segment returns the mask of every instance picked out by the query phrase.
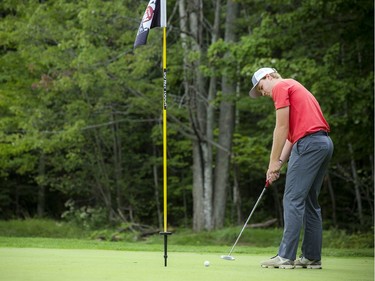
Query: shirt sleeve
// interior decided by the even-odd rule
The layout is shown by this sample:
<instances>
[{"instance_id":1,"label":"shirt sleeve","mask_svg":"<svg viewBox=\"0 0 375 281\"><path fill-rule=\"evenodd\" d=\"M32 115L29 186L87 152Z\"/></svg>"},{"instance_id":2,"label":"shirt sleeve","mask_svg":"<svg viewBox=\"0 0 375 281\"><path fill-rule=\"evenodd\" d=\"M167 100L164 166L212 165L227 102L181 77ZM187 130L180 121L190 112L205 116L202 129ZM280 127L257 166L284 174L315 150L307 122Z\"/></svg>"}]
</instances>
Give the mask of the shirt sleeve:
<instances>
[{"instance_id":1,"label":"shirt sleeve","mask_svg":"<svg viewBox=\"0 0 375 281\"><path fill-rule=\"evenodd\" d=\"M275 108L276 110L284 107L290 106L289 95L289 85L283 81L282 81L277 84L274 87L272 91L272 96L274 103Z\"/></svg>"}]
</instances>

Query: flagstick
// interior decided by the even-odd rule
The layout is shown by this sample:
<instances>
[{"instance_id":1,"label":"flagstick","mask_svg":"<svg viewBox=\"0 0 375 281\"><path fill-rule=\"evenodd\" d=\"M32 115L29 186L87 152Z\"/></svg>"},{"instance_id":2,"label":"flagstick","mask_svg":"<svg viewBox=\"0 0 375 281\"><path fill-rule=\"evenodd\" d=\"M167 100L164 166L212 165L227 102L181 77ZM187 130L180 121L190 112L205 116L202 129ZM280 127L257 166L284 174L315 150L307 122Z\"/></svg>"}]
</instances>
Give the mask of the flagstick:
<instances>
[{"instance_id":1,"label":"flagstick","mask_svg":"<svg viewBox=\"0 0 375 281\"><path fill-rule=\"evenodd\" d=\"M171 235L171 232L168 232L167 227L167 79L166 56L166 27L163 27L163 85L164 89L163 102L163 177L164 185L163 183L164 211L164 226L163 231L159 234L164 236L164 262L165 268L167 265L167 260L168 256L167 251L167 241L168 235Z\"/></svg>"},{"instance_id":2,"label":"flagstick","mask_svg":"<svg viewBox=\"0 0 375 281\"><path fill-rule=\"evenodd\" d=\"M164 236L164 260L165 268L167 265L167 237L172 234L167 229L167 73L166 60L167 50L166 38L167 16L167 0L150 0L143 17L134 43L134 48L140 45L145 45L147 41L148 33L151 28L158 27L163 27L163 90L164 88L163 97L163 181L164 179L163 189L164 201L163 199L164 211L164 224L163 231L159 234ZM160 17L161 18L154 18L154 14Z\"/></svg>"}]
</instances>

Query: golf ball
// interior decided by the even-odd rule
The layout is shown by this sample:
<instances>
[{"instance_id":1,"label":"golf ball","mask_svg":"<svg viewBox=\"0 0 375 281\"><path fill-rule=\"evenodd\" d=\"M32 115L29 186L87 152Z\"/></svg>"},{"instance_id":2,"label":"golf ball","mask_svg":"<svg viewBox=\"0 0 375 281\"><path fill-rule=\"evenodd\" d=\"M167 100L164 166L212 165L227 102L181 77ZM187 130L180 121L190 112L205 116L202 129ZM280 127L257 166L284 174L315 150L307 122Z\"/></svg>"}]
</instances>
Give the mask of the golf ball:
<instances>
[{"instance_id":1,"label":"golf ball","mask_svg":"<svg viewBox=\"0 0 375 281\"><path fill-rule=\"evenodd\" d=\"M205 267L209 267L210 266L210 262L209 261L205 261L204 264Z\"/></svg>"}]
</instances>

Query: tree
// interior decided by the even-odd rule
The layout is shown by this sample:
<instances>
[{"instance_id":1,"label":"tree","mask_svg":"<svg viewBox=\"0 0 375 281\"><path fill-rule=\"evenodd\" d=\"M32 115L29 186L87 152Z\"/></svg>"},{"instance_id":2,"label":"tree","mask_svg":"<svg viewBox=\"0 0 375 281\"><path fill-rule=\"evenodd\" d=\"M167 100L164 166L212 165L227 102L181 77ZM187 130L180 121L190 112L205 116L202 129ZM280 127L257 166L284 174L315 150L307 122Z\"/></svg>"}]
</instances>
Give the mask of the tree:
<instances>
[{"instance_id":1,"label":"tree","mask_svg":"<svg viewBox=\"0 0 375 281\"><path fill-rule=\"evenodd\" d=\"M223 59L227 61L226 66L222 75L222 99L220 104L219 127L219 134L218 143L222 149L217 150L215 170L215 181L214 186L215 190L214 203L214 210L213 215L216 228L222 228L224 225L227 196L227 190L230 167L231 154L232 148L232 141L235 123L235 102L237 87L236 75L232 75L237 73L237 66L233 59L233 54L227 51ZM225 27L225 34L224 39L227 44L234 43L236 40L236 20L238 16L238 3L228 0L227 3Z\"/></svg>"},{"instance_id":2,"label":"tree","mask_svg":"<svg viewBox=\"0 0 375 281\"><path fill-rule=\"evenodd\" d=\"M168 221L173 225L192 226L197 232L243 222L242 213L248 214L263 185L274 123L274 107L267 99L252 100L248 98L251 76L258 67L274 65L284 77L295 78L307 86L318 99L331 126L331 135L335 144L335 154L321 196L325 227L333 226L367 230L373 223L374 170L373 163L373 3L369 1L354 2L349 0L325 1L308 0L292 1L223 1L182 0L174 2L168 1L169 18L168 37ZM123 222L161 225L162 107L161 31L153 28L146 46L133 50L134 39L145 4L132 1L19 1L3 0L0 4L0 184L0 200L1 218L22 217L41 215L59 218L63 213L88 218L83 223L94 225ZM261 202L255 219L260 221L275 216L282 225L283 176Z\"/></svg>"}]
</instances>

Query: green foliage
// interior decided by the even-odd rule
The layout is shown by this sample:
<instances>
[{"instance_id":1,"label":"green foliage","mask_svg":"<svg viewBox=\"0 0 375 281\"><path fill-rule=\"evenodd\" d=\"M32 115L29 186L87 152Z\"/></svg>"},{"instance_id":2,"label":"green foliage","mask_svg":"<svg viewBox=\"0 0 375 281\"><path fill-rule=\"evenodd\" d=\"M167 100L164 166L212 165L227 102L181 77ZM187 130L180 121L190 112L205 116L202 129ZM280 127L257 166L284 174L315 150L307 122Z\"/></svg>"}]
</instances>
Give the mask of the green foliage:
<instances>
[{"instance_id":1,"label":"green foliage","mask_svg":"<svg viewBox=\"0 0 375 281\"><path fill-rule=\"evenodd\" d=\"M328 248L341 248L339 249L346 248L374 248L374 238L373 233L369 232L365 233L360 232L349 235L343 230L333 229L324 233L324 246Z\"/></svg>"},{"instance_id":2,"label":"green foliage","mask_svg":"<svg viewBox=\"0 0 375 281\"><path fill-rule=\"evenodd\" d=\"M87 206L80 207L79 209L76 209L75 202L70 200L65 203L65 206L68 210L64 212L61 216L66 221L84 229L93 230L106 225L108 215L105 209L98 207L95 208Z\"/></svg>"},{"instance_id":3,"label":"green foliage","mask_svg":"<svg viewBox=\"0 0 375 281\"><path fill-rule=\"evenodd\" d=\"M104 241L119 242L134 242L138 240L138 234L133 232L119 232L115 230L111 229L101 229L99 230L93 231L88 238L94 240Z\"/></svg>"},{"instance_id":4,"label":"green foliage","mask_svg":"<svg viewBox=\"0 0 375 281\"><path fill-rule=\"evenodd\" d=\"M0 3L0 147L0 209L2 218L34 217L44 202L45 216L64 217L88 228L96 228L123 220L161 226L163 167L161 36L161 29L152 29L146 46L133 50L133 41L146 4L127 0L103 1L37 1L5 0ZM275 67L283 76L298 79L316 96L330 125L335 146L335 152L330 171L330 177L336 196L338 222L330 214L332 203L328 192L323 191L325 221L340 227L368 229L373 223L373 157L374 129L373 10L373 1L275 1L241 1L241 14L236 21L239 41L231 44L220 38L212 43L210 26L213 20L212 3L204 3L205 24L202 28L202 52L181 49L178 16L171 17L168 32L168 205L170 224L190 226L192 214L192 174L191 127L189 123L189 104L182 85L185 75L203 72L206 86L211 77L217 77L217 94L211 105L217 106L221 98L220 79L225 76L238 84L238 94L235 98L237 117L232 154L233 171L230 176L230 184L237 175L242 199L242 213L247 213L255 193L248 188L263 183L271 144L275 113L272 102L265 99L253 100L248 98L251 76L258 67L267 66ZM363 200L364 226L358 227L358 206L353 203L355 175ZM274 199L269 197L261 218L274 216L275 198L282 198L280 187ZM189 73L183 73L184 60L195 63L199 60L201 64ZM234 223L231 212L229 203L226 217L229 225ZM45 202L41 201L38 191L45 189ZM75 202L74 208L63 205L67 202ZM224 5L220 19L225 20ZM353 162L357 170L353 175ZM353 151L348 153L349 143ZM169 2L169 11L174 4Z\"/></svg>"},{"instance_id":5,"label":"green foliage","mask_svg":"<svg viewBox=\"0 0 375 281\"><path fill-rule=\"evenodd\" d=\"M28 237L61 238L74 238L78 239L87 238L88 232L82 228L65 223L61 222L54 221L49 219L27 219L25 220L18 220L0 221L0 236L15 237Z\"/></svg>"}]
</instances>

